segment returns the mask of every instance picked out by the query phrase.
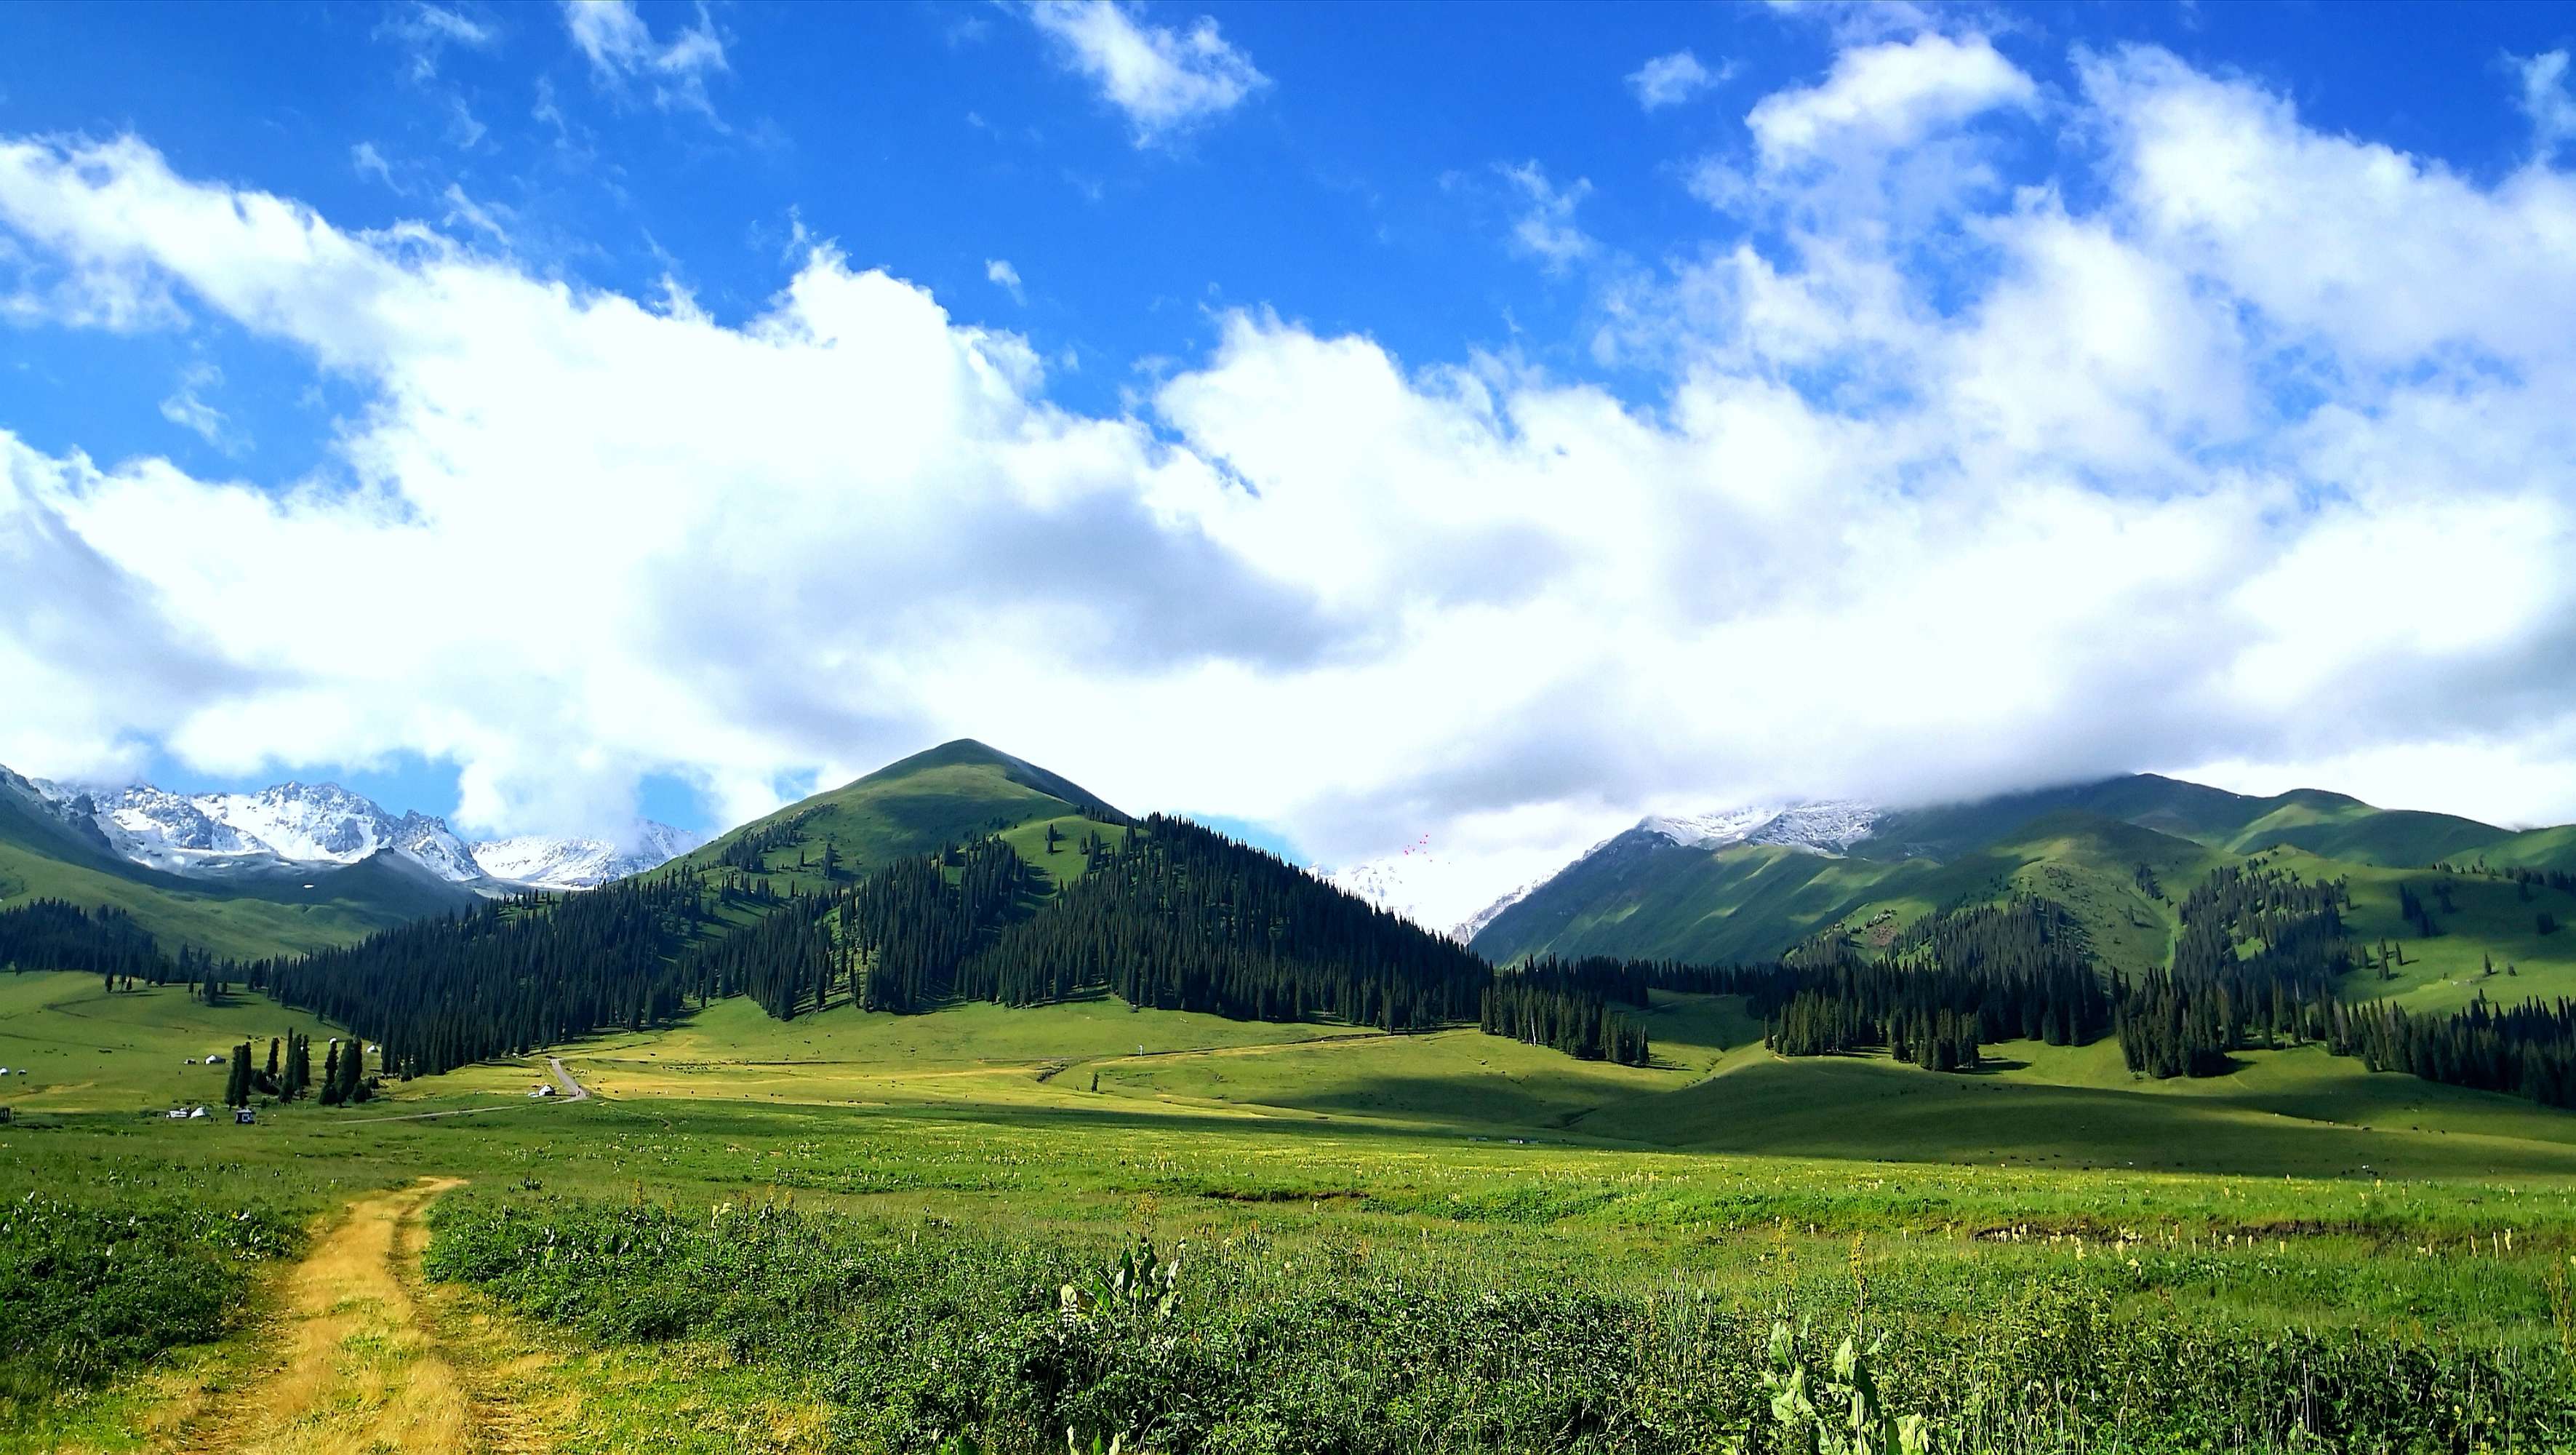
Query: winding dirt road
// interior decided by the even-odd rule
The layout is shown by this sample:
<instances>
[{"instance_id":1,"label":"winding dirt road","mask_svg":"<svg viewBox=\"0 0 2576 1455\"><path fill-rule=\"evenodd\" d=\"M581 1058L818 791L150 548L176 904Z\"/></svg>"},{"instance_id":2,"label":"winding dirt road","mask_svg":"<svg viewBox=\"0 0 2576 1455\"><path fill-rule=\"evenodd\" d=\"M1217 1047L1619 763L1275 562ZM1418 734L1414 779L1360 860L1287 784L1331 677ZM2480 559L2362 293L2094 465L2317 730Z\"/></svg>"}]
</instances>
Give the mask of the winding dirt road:
<instances>
[{"instance_id":1,"label":"winding dirt road","mask_svg":"<svg viewBox=\"0 0 2576 1455\"><path fill-rule=\"evenodd\" d=\"M188 1455L320 1455L324 1452L397 1451L410 1455L511 1455L549 1448L533 1421L498 1396L470 1335L456 1328L423 1296L417 1268L428 1204L461 1182L436 1178L358 1200L287 1278L277 1333L281 1357L236 1386L212 1391L169 1449Z\"/></svg>"}]
</instances>

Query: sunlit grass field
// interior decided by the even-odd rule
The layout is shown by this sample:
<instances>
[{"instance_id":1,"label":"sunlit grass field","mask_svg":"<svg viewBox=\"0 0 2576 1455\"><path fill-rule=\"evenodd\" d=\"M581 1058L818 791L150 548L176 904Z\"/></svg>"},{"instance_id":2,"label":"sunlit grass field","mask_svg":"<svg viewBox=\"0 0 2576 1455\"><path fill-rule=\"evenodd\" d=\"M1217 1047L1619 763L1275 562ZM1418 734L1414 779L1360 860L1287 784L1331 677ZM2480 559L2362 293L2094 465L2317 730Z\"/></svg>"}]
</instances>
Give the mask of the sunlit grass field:
<instances>
[{"instance_id":1,"label":"sunlit grass field","mask_svg":"<svg viewBox=\"0 0 2576 1455\"><path fill-rule=\"evenodd\" d=\"M0 977L9 1045L94 1041L75 1081L41 1083L0 1139L0 1200L64 1196L109 1210L139 1197L290 1208L327 1226L336 1208L431 1178L464 1180L431 1214L433 1252L451 1237L491 1268L523 1268L531 1228L577 1233L622 1207L695 1228L726 1209L795 1208L782 1249L847 1237L861 1261L945 1248L956 1316L1015 1321L1010 1297L958 1270L1038 1268L1062 1282L1136 1236L1191 1250L1198 1298L1231 1300L1293 1268L1298 1301L1366 1287L1472 1326L1478 1289L1594 1300L1548 1318L1690 1319L1689 1354L1556 1370L1544 1341L1529 1348L1531 1379L1630 1378L1748 1380L1759 1329L1777 1307L1836 1329L1861 1316L1900 1334L1902 1397L1966 1416L1928 1389L1947 1341L1978 1339L1981 1310L2021 1339L2075 1307L2104 1340L2160 1328L2220 1351L2289 1348L2337 1379L2362 1357L2418 1360L2422 1379L2511 1378L2523 1408L2576 1341L2566 1283L2576 1245L2576 1116L2363 1069L2309 1049L2247 1055L2229 1078L2152 1084L2128 1077L2115 1047L1994 1046L1988 1072L1948 1077L1870 1057L1780 1061L1732 999L1657 995L1655 1065L1622 1069L1459 1030L1412 1037L1131 1010L1112 998L1024 1012L979 1005L902 1018L837 1008L781 1024L727 1001L674 1028L557 1048L595 1099L529 1101L542 1059L410 1082L361 1107L266 1107L257 1126L159 1119L173 1096L220 1092L220 1072L178 1060L291 1021L253 998L209 1010L176 993L104 996L87 976ZM764 1342L776 1328L827 1341L868 1303L810 1306L754 1269L720 1299L677 1263L536 1292L515 1274L442 1291L509 1347L545 1351L514 1389L585 1415L558 1448L649 1448L675 1409L703 1428L679 1448L921 1449L925 1424L870 1423L907 1376L887 1367L813 1364ZM174 1396L164 1362L19 1419L0 1449L132 1448ZM1592 1448L1541 1439L1466 1382L1440 1385L1459 1419L1492 1420L1483 1448ZM234 1323L167 1367L227 1367L283 1283L266 1280ZM1367 1300L1340 1314L1343 1340L1410 1338ZM1390 1421L1386 1389L1348 1393L1350 1420ZM1988 1430L1981 1449L2075 1448L2102 1430L2069 1444ZM1008 1409L955 1406L988 1434L1022 1428ZM933 1320L923 1339L967 1338L906 1301L883 1316ZM1640 1425L1637 1449L1714 1427ZM2103 1358L2165 1360L2161 1345L2126 1343ZM606 1310L668 1295L642 1323ZM1411 1357L1470 1357L1448 1343Z\"/></svg>"}]
</instances>

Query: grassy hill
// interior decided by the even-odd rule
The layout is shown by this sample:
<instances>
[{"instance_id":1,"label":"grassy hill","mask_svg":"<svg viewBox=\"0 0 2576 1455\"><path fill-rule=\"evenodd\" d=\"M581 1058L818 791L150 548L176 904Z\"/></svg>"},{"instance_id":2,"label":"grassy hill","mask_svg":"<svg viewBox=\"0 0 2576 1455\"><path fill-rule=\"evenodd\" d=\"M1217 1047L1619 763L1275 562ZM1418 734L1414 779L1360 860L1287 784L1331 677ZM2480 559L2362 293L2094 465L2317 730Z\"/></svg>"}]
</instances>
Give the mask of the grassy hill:
<instances>
[{"instance_id":1,"label":"grassy hill","mask_svg":"<svg viewBox=\"0 0 2576 1455\"><path fill-rule=\"evenodd\" d=\"M352 943L378 928L472 903L471 892L446 883L389 852L353 865L217 881L183 878L129 863L35 805L22 780L0 781L0 907L36 898L57 898L86 907L111 905L129 912L171 952L184 943L224 957L253 958Z\"/></svg>"},{"instance_id":2,"label":"grassy hill","mask_svg":"<svg viewBox=\"0 0 2576 1455\"><path fill-rule=\"evenodd\" d=\"M2377 809L2348 796L2309 790L2257 798L2152 775L2130 777L1891 814L1842 857L1743 843L1711 851L1635 829L1612 840L1500 915L1475 938L1476 949L1501 963L1552 953L1727 961L1772 957L1811 935L1841 927L1867 947L1925 911L2037 892L2074 910L2107 964L2134 971L2167 963L2180 900L2209 869L2259 853L2290 855L2310 877L2348 877L2364 899L2357 935L2413 937L2395 913L2398 885L2432 883L2434 863L2576 869L2576 827L2514 833L2457 816ZM2460 979L2490 955L2525 972L2490 993L2576 993L2576 936L2538 937L2535 904L2510 884L2480 879L2415 973L2393 989L2426 1006L2452 1007L2477 993Z\"/></svg>"},{"instance_id":3,"label":"grassy hill","mask_svg":"<svg viewBox=\"0 0 2576 1455\"><path fill-rule=\"evenodd\" d=\"M764 843L762 858L769 866L792 867L799 857L816 861L827 843L835 845L845 864L861 869L991 832L1062 819L1112 828L1126 824L1126 817L1068 779L971 739L959 739L908 757L836 789L814 795L732 830L656 872L664 874L707 873L724 865L727 855L747 842Z\"/></svg>"},{"instance_id":4,"label":"grassy hill","mask_svg":"<svg viewBox=\"0 0 2576 1455\"><path fill-rule=\"evenodd\" d=\"M959 739L900 760L839 788L811 796L741 826L652 872L652 879L691 878L712 889L745 872L766 877L781 895L824 893L834 886L823 870L826 848L837 853L842 877L988 834L996 835L1043 875L1049 893L1080 878L1089 865L1076 847L1088 833L1123 844L1130 827L1128 817L1066 778L972 739ZM730 898L719 903L716 933L754 923L767 911L761 904Z\"/></svg>"}]
</instances>

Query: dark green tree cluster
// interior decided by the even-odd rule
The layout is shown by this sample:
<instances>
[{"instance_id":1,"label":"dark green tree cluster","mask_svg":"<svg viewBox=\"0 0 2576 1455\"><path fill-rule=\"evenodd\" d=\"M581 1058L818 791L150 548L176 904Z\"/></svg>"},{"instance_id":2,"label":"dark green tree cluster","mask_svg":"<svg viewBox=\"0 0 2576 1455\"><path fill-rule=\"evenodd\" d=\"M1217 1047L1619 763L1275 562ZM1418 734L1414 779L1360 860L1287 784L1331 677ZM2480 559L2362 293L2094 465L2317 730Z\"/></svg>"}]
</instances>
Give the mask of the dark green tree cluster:
<instances>
[{"instance_id":1,"label":"dark green tree cluster","mask_svg":"<svg viewBox=\"0 0 2576 1455\"><path fill-rule=\"evenodd\" d=\"M763 916L752 924L705 943L688 956L683 978L700 1002L736 994L748 995L775 1019L791 1020L807 1009L821 1009L851 974L850 953L839 945L827 917L839 896L795 894L780 898L766 894L767 881L763 879Z\"/></svg>"},{"instance_id":2,"label":"dark green tree cluster","mask_svg":"<svg viewBox=\"0 0 2576 1455\"><path fill-rule=\"evenodd\" d=\"M2335 984L2353 961L2340 913L2351 901L2345 881L2317 881L2259 862L2215 868L2185 898L2171 968L2116 983L2123 1059L2132 1072L2158 1078L2223 1075L2232 1067L2231 1053L2322 1038Z\"/></svg>"},{"instance_id":3,"label":"dark green tree cluster","mask_svg":"<svg viewBox=\"0 0 2576 1455\"><path fill-rule=\"evenodd\" d=\"M715 857L718 864L750 874L767 872L766 855L793 844L800 838L802 825L811 813L809 809L767 824L745 829L724 846ZM831 851L837 860L837 849Z\"/></svg>"},{"instance_id":4,"label":"dark green tree cluster","mask_svg":"<svg viewBox=\"0 0 2576 1455\"><path fill-rule=\"evenodd\" d=\"M1277 857L1185 820L1156 815L1121 847L1095 835L1086 839L1089 870L1061 891L1047 911L1008 923L960 972L964 980L1003 1004L1034 1004L1100 985L1138 1006L1209 1012L1239 1019L1287 1021L1329 1016L1394 1032L1427 1029L1477 1018L1493 969L1466 948L1317 880Z\"/></svg>"},{"instance_id":5,"label":"dark green tree cluster","mask_svg":"<svg viewBox=\"0 0 2576 1455\"><path fill-rule=\"evenodd\" d=\"M172 969L151 936L123 910L107 905L88 911L61 899L41 898L0 910L0 965L13 971L60 970L100 974L112 990L118 981L144 980L158 984Z\"/></svg>"},{"instance_id":6,"label":"dark green tree cluster","mask_svg":"<svg viewBox=\"0 0 2576 1455\"><path fill-rule=\"evenodd\" d=\"M1984 1042L2020 1037L2067 1045L2091 1042L2110 1029L2113 1004L2080 928L2062 906L2024 895L2006 905L1974 907L1927 916L1901 932L1878 961L1863 960L1845 936L1821 936L1806 942L1802 964L1783 963L1784 977L1738 970L1731 978L1766 1022L1768 1045L1783 1055L1814 1055L1882 1047L1919 1066L1952 1070L1974 1068Z\"/></svg>"},{"instance_id":7,"label":"dark green tree cluster","mask_svg":"<svg viewBox=\"0 0 2576 1455\"><path fill-rule=\"evenodd\" d=\"M301 1097L312 1087L312 1070L309 1037L291 1030L285 1038L282 1059L272 1052L272 1060L277 1062L275 1073L276 1093L282 1100L292 1101Z\"/></svg>"},{"instance_id":8,"label":"dark green tree cluster","mask_svg":"<svg viewBox=\"0 0 2576 1455\"><path fill-rule=\"evenodd\" d=\"M640 1029L680 1011L691 982L678 954L708 913L695 884L676 877L630 879L572 896L527 895L382 930L356 945L289 959L254 962L243 971L250 984L383 1044L386 1074L406 1076L439 1072L489 1057L518 1054L605 1027Z\"/></svg>"},{"instance_id":9,"label":"dark green tree cluster","mask_svg":"<svg viewBox=\"0 0 2576 1455\"><path fill-rule=\"evenodd\" d=\"M2415 926L2419 938L2435 938L2441 934L2438 922L2423 899L2412 886L2399 885L2401 916ZM2445 912L2455 912L2447 886L2439 893Z\"/></svg>"},{"instance_id":10,"label":"dark green tree cluster","mask_svg":"<svg viewBox=\"0 0 2576 1455\"><path fill-rule=\"evenodd\" d=\"M844 917L844 932L867 958L865 1001L868 1008L902 1011L926 1009L949 998L979 999L1008 1005L1030 1005L1064 998L1080 987L1048 985L1045 994L991 952L1006 923L1028 913L1045 887L1044 879L997 837L953 847L854 898Z\"/></svg>"},{"instance_id":11,"label":"dark green tree cluster","mask_svg":"<svg viewBox=\"0 0 2576 1455\"><path fill-rule=\"evenodd\" d=\"M1643 1007L1647 997L1641 964L1597 957L1568 965L1546 959L1519 970L1497 973L1483 995L1479 1023L1485 1034L1510 1037L1528 1044L1548 1046L1579 1058L1642 1066L1650 1062L1649 1036L1641 1023L1612 1009L1613 999Z\"/></svg>"},{"instance_id":12,"label":"dark green tree cluster","mask_svg":"<svg viewBox=\"0 0 2576 1455\"><path fill-rule=\"evenodd\" d=\"M359 1103L371 1099L374 1085L365 1070L365 1042L362 1037L344 1041L334 1037L327 1048L324 1072L317 1099L322 1105L330 1106Z\"/></svg>"},{"instance_id":13,"label":"dark green tree cluster","mask_svg":"<svg viewBox=\"0 0 2576 1455\"><path fill-rule=\"evenodd\" d=\"M1981 1018L1976 1012L1960 1013L1951 1009L1901 1009L1888 1019L1887 1035L1891 1057L1932 1071L1952 1072L1976 1069L1981 1060L1979 1029Z\"/></svg>"},{"instance_id":14,"label":"dark green tree cluster","mask_svg":"<svg viewBox=\"0 0 2576 1455\"><path fill-rule=\"evenodd\" d=\"M2576 1002L2564 998L2548 1003L2532 1000L2510 1010L2495 1006L2481 994L2466 1010L2449 1015L2419 1015L2386 1003L2334 1008L2339 1017L2330 1030L2330 1046L2340 1054L2357 1055L2373 1070L2395 1070L2443 1083L2506 1093L2555 1107L2576 1107Z\"/></svg>"}]
</instances>

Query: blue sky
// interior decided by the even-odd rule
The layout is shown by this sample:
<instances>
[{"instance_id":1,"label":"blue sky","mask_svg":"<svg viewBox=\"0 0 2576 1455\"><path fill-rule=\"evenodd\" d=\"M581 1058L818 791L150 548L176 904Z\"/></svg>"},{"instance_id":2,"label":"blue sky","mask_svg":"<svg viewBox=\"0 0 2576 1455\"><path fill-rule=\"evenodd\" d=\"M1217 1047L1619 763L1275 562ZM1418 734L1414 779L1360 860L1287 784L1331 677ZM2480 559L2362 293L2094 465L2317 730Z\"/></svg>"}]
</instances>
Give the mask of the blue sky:
<instances>
[{"instance_id":1,"label":"blue sky","mask_svg":"<svg viewBox=\"0 0 2576 1455\"><path fill-rule=\"evenodd\" d=\"M1137 13L1173 26L1205 13L1270 82L1225 117L1140 147L1127 118L1008 9L981 5L691 5L645 0L636 11L657 38L705 25L722 40L725 67L703 77L706 108L653 102L649 82L605 87L550 6L13 6L0 13L0 123L11 131L147 137L178 170L297 197L348 228L427 218L470 239L480 231L445 189L506 222L512 252L543 273L642 297L674 277L721 320L758 314L793 270L797 228L931 289L958 318L1020 331L1062 368L1050 392L1074 408L1113 412L1138 375L1208 348L1214 309L1263 306L1327 332L1363 332L1417 364L1510 347L1651 400L1658 381L1585 357L1593 303L1581 277L1552 275L1510 244L1525 199L1498 169L1534 163L1560 186L1588 180L1580 222L1604 246L1648 259L1727 243L1679 175L1690 156L1744 148L1749 102L1827 67L1838 47L1835 27L1756 5L1527 7L1468 25L1451 5L1290 6L1166 6ZM2469 5L2353 11L2287 5L2042 5L2002 14L1995 44L2048 86L2070 85L2069 46L2149 42L2295 98L2304 117L2492 177L2526 158L2507 60L2568 44L2576 24L2551 6ZM209 357L225 372L225 407L268 479L320 464L330 414L353 407L286 350L201 328L162 339L20 334L36 376L13 391L11 427L42 448L159 452L209 473L245 466L157 412L170 375ZM1647 59L1686 50L1726 77L1680 102L1643 111L1626 79ZM462 42L426 18L434 9L489 37ZM1019 298L986 278L998 258L1024 279Z\"/></svg>"},{"instance_id":2,"label":"blue sky","mask_svg":"<svg viewBox=\"0 0 2576 1455\"><path fill-rule=\"evenodd\" d=\"M58 611L0 620L0 638L66 705L0 722L0 760L62 774L146 773L175 787L323 777L492 828L585 828L633 811L702 829L954 732L987 737L1134 804L1203 811L1340 862L1436 836L1468 880L1515 874L1643 808L1834 791L1913 798L2134 766L2196 770L2261 788L2286 775L2525 820L2576 811L2576 706L2536 682L2565 663L2566 600L2517 567L2479 570L2487 541L2555 542L2570 499L2536 395L2565 358L2453 278L2368 328L2357 318L2433 258L2544 303L2567 277L2532 241L2565 202L2570 11L2548 6L1718 6L663 4L0 7L0 136L24 171L0 197L0 425L20 452L1 525ZM2362 613L2357 648L2259 639L2337 549L2354 572L2438 505L2461 592L2503 582L2502 633L2431 643ZM2100 552L2113 601L1988 652L2038 667L1874 701L1802 677L1919 629L1964 641L2006 630L1972 563L2054 590L2049 561ZM663 399L657 430L779 328L815 345L813 407L730 440L722 410L624 459L617 400ZM906 406L965 423L880 467L858 390L949 366L987 381ZM354 243L376 282L349 296L313 258L282 264L240 200L265 194ZM439 362L471 359L594 404L509 437ZM2443 454L2433 398L2490 411L2480 481L2391 483L2375 465ZM2326 659L2306 691L2391 694L2332 732L2279 692L2278 660ZM1899 715L1922 703L1912 735L1719 728L1720 721ZM657 373L575 341L630 300ZM2338 298L2285 281L2308 230L2341 250ZM100 687L73 650L88 631L156 644ZM1956 569L1898 588L1869 552L1891 537ZM515 491L566 549L494 551ZM594 552L580 524L633 510L672 530ZM94 205L112 195L229 208L217 223ZM2459 226L2415 240L2370 219L2449 215ZM1075 722L995 720L1032 693ZM2223 620L2173 605L2243 588ZM307 607L353 618L328 630L277 623ZM2422 196L2381 195L2373 156Z\"/></svg>"}]
</instances>

